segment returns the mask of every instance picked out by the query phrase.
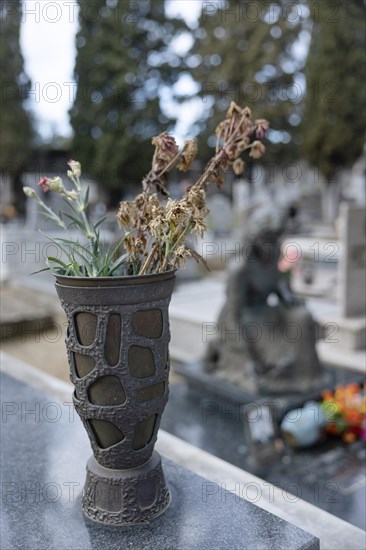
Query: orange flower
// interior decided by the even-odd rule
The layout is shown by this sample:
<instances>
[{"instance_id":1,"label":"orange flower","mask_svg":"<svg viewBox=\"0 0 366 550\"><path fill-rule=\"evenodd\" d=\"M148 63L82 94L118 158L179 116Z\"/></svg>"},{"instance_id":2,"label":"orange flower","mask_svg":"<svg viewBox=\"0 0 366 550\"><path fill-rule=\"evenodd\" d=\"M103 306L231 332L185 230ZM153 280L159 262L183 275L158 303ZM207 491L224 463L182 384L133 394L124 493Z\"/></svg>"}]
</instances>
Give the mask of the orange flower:
<instances>
[{"instance_id":1,"label":"orange flower","mask_svg":"<svg viewBox=\"0 0 366 550\"><path fill-rule=\"evenodd\" d=\"M355 441L356 439L356 434L355 434L352 432L345 432L342 437L343 441L347 443L351 443Z\"/></svg>"},{"instance_id":2,"label":"orange flower","mask_svg":"<svg viewBox=\"0 0 366 550\"><path fill-rule=\"evenodd\" d=\"M352 425L356 426L360 425L362 420L362 416L360 412L358 410L354 409L349 409L345 411L345 417L348 423Z\"/></svg>"},{"instance_id":3,"label":"orange flower","mask_svg":"<svg viewBox=\"0 0 366 550\"><path fill-rule=\"evenodd\" d=\"M330 401L332 401L334 398L333 393L329 390L325 390L324 392L323 390L322 396L323 400Z\"/></svg>"}]
</instances>

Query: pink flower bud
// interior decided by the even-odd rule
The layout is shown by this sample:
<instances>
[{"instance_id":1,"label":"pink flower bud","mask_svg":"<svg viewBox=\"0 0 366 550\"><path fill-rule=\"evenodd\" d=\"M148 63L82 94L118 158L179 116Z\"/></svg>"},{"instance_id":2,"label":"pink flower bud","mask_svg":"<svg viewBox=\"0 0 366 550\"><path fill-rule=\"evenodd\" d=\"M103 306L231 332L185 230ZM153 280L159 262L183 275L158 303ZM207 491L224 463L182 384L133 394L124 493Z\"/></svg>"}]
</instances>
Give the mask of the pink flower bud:
<instances>
[{"instance_id":1,"label":"pink flower bud","mask_svg":"<svg viewBox=\"0 0 366 550\"><path fill-rule=\"evenodd\" d=\"M50 191L50 179L47 177L42 177L40 181L38 182L38 186L41 188L44 193L46 193Z\"/></svg>"}]
</instances>

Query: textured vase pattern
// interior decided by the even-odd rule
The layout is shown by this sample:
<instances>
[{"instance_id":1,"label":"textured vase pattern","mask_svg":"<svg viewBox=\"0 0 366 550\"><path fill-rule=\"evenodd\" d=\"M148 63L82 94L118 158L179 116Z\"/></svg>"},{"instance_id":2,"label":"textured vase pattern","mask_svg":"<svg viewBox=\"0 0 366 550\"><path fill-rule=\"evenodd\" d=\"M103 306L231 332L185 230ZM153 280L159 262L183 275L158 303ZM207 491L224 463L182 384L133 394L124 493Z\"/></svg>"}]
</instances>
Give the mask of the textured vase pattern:
<instances>
[{"instance_id":1,"label":"textured vase pattern","mask_svg":"<svg viewBox=\"0 0 366 550\"><path fill-rule=\"evenodd\" d=\"M114 486L113 504L108 504L108 497L100 490L100 501L107 510L102 510L93 519L110 523L133 523L159 513L159 507L166 507L169 497L161 469L160 456L158 463L152 456L162 414L168 399L169 354L168 347L170 338L168 308L174 284L174 273L146 277L109 279L106 283L114 286L104 286L96 279L86 282L91 286L80 286L86 280L59 277L55 286L68 319L68 330L66 342L72 382L75 386L74 399L75 408L83 422L89 437L96 462L88 464L87 484L85 488L84 503L89 509L89 517L96 515L92 510L90 495L94 495L98 486L107 485ZM103 479L97 479L102 475L96 471L96 464L104 468L120 471L119 476L112 477L106 471ZM142 471L133 478L126 471L140 467ZM145 478L150 480L150 484L145 482L145 492L143 488Z\"/></svg>"}]
</instances>

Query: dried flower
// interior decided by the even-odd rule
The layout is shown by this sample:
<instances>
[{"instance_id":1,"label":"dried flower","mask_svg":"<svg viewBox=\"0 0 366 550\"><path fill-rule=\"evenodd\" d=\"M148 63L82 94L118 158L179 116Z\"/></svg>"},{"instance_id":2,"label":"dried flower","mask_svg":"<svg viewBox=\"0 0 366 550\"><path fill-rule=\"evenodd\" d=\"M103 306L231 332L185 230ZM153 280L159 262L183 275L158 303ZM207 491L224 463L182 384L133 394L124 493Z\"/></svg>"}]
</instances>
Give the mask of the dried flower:
<instances>
[{"instance_id":1,"label":"dried flower","mask_svg":"<svg viewBox=\"0 0 366 550\"><path fill-rule=\"evenodd\" d=\"M179 267L180 265L185 266L187 262L187 258L192 255L190 250L188 249L183 245L181 245L176 249L174 253L173 266L175 267Z\"/></svg>"},{"instance_id":2,"label":"dried flower","mask_svg":"<svg viewBox=\"0 0 366 550\"><path fill-rule=\"evenodd\" d=\"M24 188L23 186L23 191L27 197L31 198L35 198L37 196L35 190L33 188L26 186Z\"/></svg>"},{"instance_id":3,"label":"dried flower","mask_svg":"<svg viewBox=\"0 0 366 550\"><path fill-rule=\"evenodd\" d=\"M195 138L190 140L186 141L181 155L181 162L177 166L178 170L186 172L191 166L193 161L196 157L197 153L197 141Z\"/></svg>"},{"instance_id":4,"label":"dried flower","mask_svg":"<svg viewBox=\"0 0 366 550\"><path fill-rule=\"evenodd\" d=\"M129 228L129 227L136 217L136 213L134 209L134 205L128 201L121 201L119 207L117 215L117 219L120 226L125 228Z\"/></svg>"},{"instance_id":5,"label":"dried flower","mask_svg":"<svg viewBox=\"0 0 366 550\"><path fill-rule=\"evenodd\" d=\"M165 131L152 139L152 143L156 148L153 159L152 166L152 170L155 174L159 174L162 171L167 168L170 163L175 159L179 153L179 149L174 138Z\"/></svg>"},{"instance_id":6,"label":"dried flower","mask_svg":"<svg viewBox=\"0 0 366 550\"><path fill-rule=\"evenodd\" d=\"M265 119L257 119L256 121L255 119L256 131L256 137L259 139L263 139L266 135L268 131L269 127L269 122Z\"/></svg>"},{"instance_id":7,"label":"dried flower","mask_svg":"<svg viewBox=\"0 0 366 550\"><path fill-rule=\"evenodd\" d=\"M213 183L218 187L222 187L221 186L224 182L224 175L221 167L219 165L209 172L208 176L208 180Z\"/></svg>"},{"instance_id":8,"label":"dried flower","mask_svg":"<svg viewBox=\"0 0 366 550\"><path fill-rule=\"evenodd\" d=\"M255 159L258 159L262 157L265 152L266 148L265 147L260 141L256 140L251 145L251 150L249 154L249 156Z\"/></svg>"},{"instance_id":9,"label":"dried flower","mask_svg":"<svg viewBox=\"0 0 366 550\"><path fill-rule=\"evenodd\" d=\"M157 239L164 241L167 237L169 233L169 229L170 229L168 221L163 216L159 216L149 222L149 229L151 233L151 235Z\"/></svg>"},{"instance_id":10,"label":"dried flower","mask_svg":"<svg viewBox=\"0 0 366 550\"><path fill-rule=\"evenodd\" d=\"M174 224L183 223L189 219L191 214L190 210L186 205L186 201L183 199L179 201L170 199L169 198L166 207L166 218L168 222Z\"/></svg>"},{"instance_id":11,"label":"dried flower","mask_svg":"<svg viewBox=\"0 0 366 550\"><path fill-rule=\"evenodd\" d=\"M239 176L243 173L245 168L245 164L243 160L239 158L238 158L234 161L233 166L234 173L238 176Z\"/></svg>"},{"instance_id":12,"label":"dried flower","mask_svg":"<svg viewBox=\"0 0 366 550\"><path fill-rule=\"evenodd\" d=\"M235 115L239 117L240 119L243 115L244 116L249 119L250 117L251 119L251 110L247 107L241 108L233 101L231 101L227 114L227 119L232 119Z\"/></svg>"}]
</instances>

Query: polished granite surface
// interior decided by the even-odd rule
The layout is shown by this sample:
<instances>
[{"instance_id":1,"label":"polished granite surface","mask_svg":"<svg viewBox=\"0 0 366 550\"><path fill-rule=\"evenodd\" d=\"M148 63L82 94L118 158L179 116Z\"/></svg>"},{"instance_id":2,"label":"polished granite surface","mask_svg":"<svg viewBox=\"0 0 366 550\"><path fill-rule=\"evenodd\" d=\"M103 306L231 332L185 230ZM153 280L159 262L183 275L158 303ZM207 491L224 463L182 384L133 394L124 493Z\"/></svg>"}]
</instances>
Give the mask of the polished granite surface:
<instances>
[{"instance_id":1,"label":"polished granite surface","mask_svg":"<svg viewBox=\"0 0 366 550\"><path fill-rule=\"evenodd\" d=\"M215 548L222 550L319 549L319 541L311 535L227 491L168 460L164 460L164 469L172 495L172 503L168 511L150 524L126 528L100 526L87 520L81 511L80 498L85 476L85 463L91 453L88 439L70 403L63 404L42 392L3 374L1 378L2 400L1 444L2 482L1 550L86 550L90 549L107 550L151 550L203 550Z\"/></svg>"}]
</instances>

